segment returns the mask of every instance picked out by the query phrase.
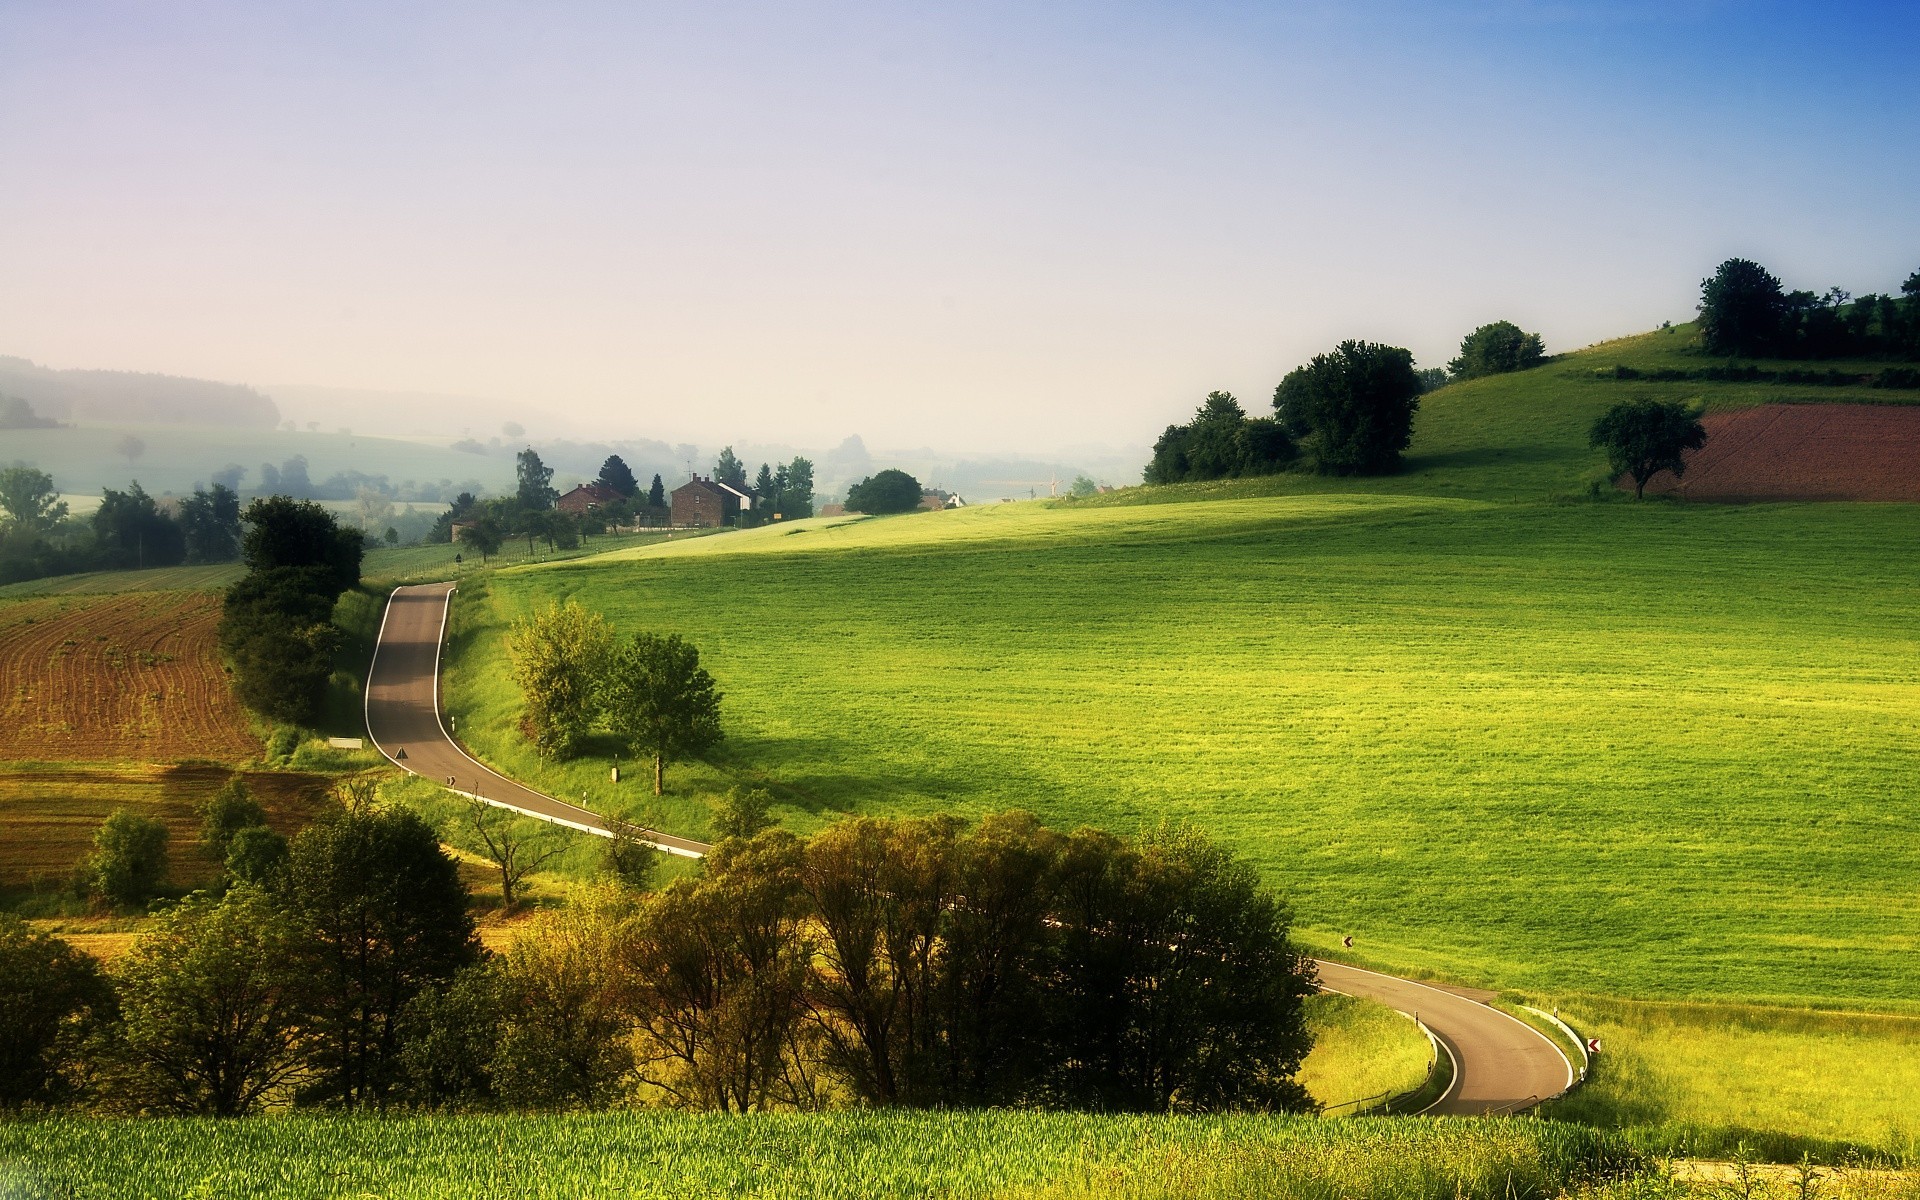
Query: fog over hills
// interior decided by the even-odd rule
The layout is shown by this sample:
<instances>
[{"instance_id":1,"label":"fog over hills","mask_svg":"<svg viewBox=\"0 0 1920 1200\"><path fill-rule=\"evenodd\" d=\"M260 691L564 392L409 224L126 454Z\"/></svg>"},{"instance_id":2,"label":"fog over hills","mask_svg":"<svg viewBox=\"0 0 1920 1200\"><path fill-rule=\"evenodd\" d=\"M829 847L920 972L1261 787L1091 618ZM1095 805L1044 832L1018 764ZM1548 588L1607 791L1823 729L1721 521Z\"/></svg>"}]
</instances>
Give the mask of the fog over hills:
<instances>
[{"instance_id":1,"label":"fog over hills","mask_svg":"<svg viewBox=\"0 0 1920 1200\"><path fill-rule=\"evenodd\" d=\"M98 423L215 425L224 427L270 429L282 418L273 400L256 389L242 385L150 373L81 369L59 370L41 366L25 358L0 356L0 396L26 400L40 417Z\"/></svg>"}]
</instances>

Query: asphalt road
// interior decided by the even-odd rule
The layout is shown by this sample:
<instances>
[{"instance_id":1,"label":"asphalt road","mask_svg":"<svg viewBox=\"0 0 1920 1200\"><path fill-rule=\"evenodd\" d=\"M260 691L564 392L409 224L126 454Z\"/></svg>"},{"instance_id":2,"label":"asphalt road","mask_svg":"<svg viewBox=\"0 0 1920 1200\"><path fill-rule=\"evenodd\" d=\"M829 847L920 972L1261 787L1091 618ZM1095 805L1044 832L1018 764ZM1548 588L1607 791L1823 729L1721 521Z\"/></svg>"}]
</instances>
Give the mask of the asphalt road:
<instances>
[{"instance_id":1,"label":"asphalt road","mask_svg":"<svg viewBox=\"0 0 1920 1200\"><path fill-rule=\"evenodd\" d=\"M600 836L609 836L604 818L588 809L541 794L493 771L462 750L443 724L438 695L439 658L452 583L400 587L391 594L382 622L366 690L366 725L375 747L400 767L465 796ZM710 848L704 843L645 829L639 839L669 853L698 858Z\"/></svg>"},{"instance_id":2,"label":"asphalt road","mask_svg":"<svg viewBox=\"0 0 1920 1200\"><path fill-rule=\"evenodd\" d=\"M533 791L489 769L461 749L443 724L438 695L439 658L453 583L401 587L392 592L380 631L366 691L366 723L375 746L398 766L464 795L593 834L608 835L605 821L593 811ZM1426 1111L1431 1113L1479 1115L1520 1110L1562 1092L1573 1082L1573 1068L1551 1041L1525 1023L1474 999L1429 985L1322 960L1318 965L1323 986L1342 993L1374 999L1419 1018L1438 1039L1454 1061L1454 1078L1448 1092ZM645 830L640 838L665 852L698 858L711 849L706 843Z\"/></svg>"},{"instance_id":3,"label":"asphalt road","mask_svg":"<svg viewBox=\"0 0 1920 1200\"><path fill-rule=\"evenodd\" d=\"M1519 1111L1565 1091L1575 1079L1572 1067L1553 1042L1525 1023L1482 1002L1434 986L1322 960L1318 964L1322 985L1330 990L1380 1001L1421 1020L1432 1032L1454 1061L1454 1077L1448 1092L1425 1111L1437 1115L1479 1115Z\"/></svg>"}]
</instances>

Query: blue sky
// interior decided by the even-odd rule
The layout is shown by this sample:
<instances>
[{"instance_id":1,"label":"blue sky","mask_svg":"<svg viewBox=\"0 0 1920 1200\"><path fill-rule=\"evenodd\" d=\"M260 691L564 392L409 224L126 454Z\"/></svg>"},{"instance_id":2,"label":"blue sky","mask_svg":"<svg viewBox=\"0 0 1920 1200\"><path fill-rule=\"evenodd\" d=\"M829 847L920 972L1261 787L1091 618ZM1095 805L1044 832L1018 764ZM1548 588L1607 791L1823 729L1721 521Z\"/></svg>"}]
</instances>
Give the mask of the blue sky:
<instances>
[{"instance_id":1,"label":"blue sky","mask_svg":"<svg viewBox=\"0 0 1920 1200\"><path fill-rule=\"evenodd\" d=\"M1731 253L1759 258L1796 287L1890 290L1920 263L1920 9L1899 5L1573 4L1028 5L253 4L0 3L0 351L52 364L158 370L246 382L426 391L500 398L550 426L676 438L831 441L856 430L876 444L995 448L1144 443L1218 387L1263 406L1284 371L1346 336L1394 342L1439 365L1475 324L1510 317L1562 349L1690 316L1700 278Z\"/></svg>"}]
</instances>

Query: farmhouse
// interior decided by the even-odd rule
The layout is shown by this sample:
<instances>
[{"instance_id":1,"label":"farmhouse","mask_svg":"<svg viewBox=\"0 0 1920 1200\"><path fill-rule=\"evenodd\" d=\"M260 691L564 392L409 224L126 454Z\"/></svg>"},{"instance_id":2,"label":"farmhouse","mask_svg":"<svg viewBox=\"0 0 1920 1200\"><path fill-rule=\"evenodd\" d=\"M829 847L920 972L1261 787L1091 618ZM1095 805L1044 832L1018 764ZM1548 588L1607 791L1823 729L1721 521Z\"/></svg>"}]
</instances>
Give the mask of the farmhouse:
<instances>
[{"instance_id":1,"label":"farmhouse","mask_svg":"<svg viewBox=\"0 0 1920 1200\"><path fill-rule=\"evenodd\" d=\"M588 482L578 486L560 497L555 506L558 510L578 516L620 501L623 497L615 490L595 482Z\"/></svg>"},{"instance_id":2,"label":"farmhouse","mask_svg":"<svg viewBox=\"0 0 1920 1200\"><path fill-rule=\"evenodd\" d=\"M753 498L749 493L712 479L703 479L697 475L671 493L671 516L673 525L679 527L718 527L738 520L742 511L752 509Z\"/></svg>"}]
</instances>

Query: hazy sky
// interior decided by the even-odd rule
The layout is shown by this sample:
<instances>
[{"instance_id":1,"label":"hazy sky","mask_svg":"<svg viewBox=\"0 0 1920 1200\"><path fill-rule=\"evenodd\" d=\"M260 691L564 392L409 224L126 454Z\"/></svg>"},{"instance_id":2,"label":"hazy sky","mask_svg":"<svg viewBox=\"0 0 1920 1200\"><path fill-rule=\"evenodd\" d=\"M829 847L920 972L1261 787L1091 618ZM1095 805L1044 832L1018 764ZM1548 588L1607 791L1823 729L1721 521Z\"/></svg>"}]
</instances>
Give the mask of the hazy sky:
<instances>
[{"instance_id":1,"label":"hazy sky","mask_svg":"<svg viewBox=\"0 0 1920 1200\"><path fill-rule=\"evenodd\" d=\"M1887 291L1920 265L1920 12L1913 4L993 4L911 5L173 3L0 0L0 351L55 365L146 369L235 381L461 393L524 403L530 428L563 411L611 435L824 443L858 430L873 444L990 448L1145 443L1216 387L1263 407L1284 371L1345 336L1396 342L1437 366L1476 323L1511 317L1562 349L1690 316L1700 278L1730 253L1757 257L1795 286Z\"/></svg>"}]
</instances>

